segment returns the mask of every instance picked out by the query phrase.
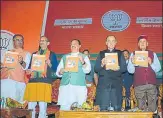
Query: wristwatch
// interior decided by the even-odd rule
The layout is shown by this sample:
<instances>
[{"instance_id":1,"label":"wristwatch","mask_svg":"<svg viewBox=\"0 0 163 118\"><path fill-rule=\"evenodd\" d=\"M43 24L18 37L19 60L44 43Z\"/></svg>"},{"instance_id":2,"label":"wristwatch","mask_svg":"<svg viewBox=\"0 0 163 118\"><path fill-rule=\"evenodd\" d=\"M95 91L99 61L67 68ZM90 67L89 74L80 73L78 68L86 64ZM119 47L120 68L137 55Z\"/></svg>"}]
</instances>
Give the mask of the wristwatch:
<instances>
[{"instance_id":1,"label":"wristwatch","mask_svg":"<svg viewBox=\"0 0 163 118\"><path fill-rule=\"evenodd\" d=\"M21 61L20 64L22 65L24 62L25 61Z\"/></svg>"},{"instance_id":2,"label":"wristwatch","mask_svg":"<svg viewBox=\"0 0 163 118\"><path fill-rule=\"evenodd\" d=\"M83 64L82 62L82 65L85 65L85 60Z\"/></svg>"}]
</instances>

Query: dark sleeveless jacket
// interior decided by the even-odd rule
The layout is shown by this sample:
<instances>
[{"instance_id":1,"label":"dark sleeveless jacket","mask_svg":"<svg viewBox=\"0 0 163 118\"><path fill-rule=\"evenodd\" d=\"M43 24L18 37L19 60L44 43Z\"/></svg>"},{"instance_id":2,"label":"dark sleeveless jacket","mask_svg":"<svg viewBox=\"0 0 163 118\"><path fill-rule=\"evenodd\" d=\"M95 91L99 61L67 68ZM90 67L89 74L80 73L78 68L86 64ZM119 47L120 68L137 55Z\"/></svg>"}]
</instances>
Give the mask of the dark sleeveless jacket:
<instances>
[{"instance_id":1,"label":"dark sleeveless jacket","mask_svg":"<svg viewBox=\"0 0 163 118\"><path fill-rule=\"evenodd\" d=\"M120 87L118 86L122 85L122 73L126 71L128 69L126 69L127 67L124 57L121 51L119 50L114 49L112 52L111 52L108 50L106 50L100 51L99 57L97 58L95 66L95 72L99 74L98 88L99 87L107 87L111 85L113 88ZM120 68L120 70L116 71L110 70L106 70L104 66L102 69L101 64L101 60L105 57L105 53L116 53L118 54L118 60Z\"/></svg>"}]
</instances>

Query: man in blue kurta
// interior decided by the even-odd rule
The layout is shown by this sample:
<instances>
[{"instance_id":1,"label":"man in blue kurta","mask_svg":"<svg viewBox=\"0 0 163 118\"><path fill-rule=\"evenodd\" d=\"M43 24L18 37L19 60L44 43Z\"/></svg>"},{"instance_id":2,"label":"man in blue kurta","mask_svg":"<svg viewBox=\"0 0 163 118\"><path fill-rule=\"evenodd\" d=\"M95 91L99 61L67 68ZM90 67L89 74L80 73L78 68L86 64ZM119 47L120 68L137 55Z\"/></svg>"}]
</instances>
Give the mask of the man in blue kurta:
<instances>
[{"instance_id":1,"label":"man in blue kurta","mask_svg":"<svg viewBox=\"0 0 163 118\"><path fill-rule=\"evenodd\" d=\"M28 109L32 109L32 118L35 118L35 108L37 104L37 101L39 104L39 114L38 118L46 118L47 112L46 114L47 108L47 103L51 103L52 85L51 85L53 80L52 79L53 77L51 76L52 72L55 72L58 65L57 59L55 53L51 51L48 48L48 44L49 46L50 42L48 38L44 36L42 36L40 40L39 45L40 46L38 51L34 52L33 54L41 55L45 55L46 60L45 63L45 67L43 72L30 70L26 71L31 75L30 78L29 83L27 84L25 92L24 99L28 101Z\"/></svg>"}]
</instances>

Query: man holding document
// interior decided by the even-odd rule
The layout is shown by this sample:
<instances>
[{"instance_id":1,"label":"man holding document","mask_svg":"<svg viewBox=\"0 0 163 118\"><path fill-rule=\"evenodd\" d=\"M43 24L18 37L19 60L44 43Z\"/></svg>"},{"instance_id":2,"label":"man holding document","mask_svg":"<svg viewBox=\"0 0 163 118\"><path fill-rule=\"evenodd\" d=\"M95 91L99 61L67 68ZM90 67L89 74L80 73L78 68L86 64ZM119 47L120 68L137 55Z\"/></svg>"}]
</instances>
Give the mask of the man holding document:
<instances>
[{"instance_id":1,"label":"man holding document","mask_svg":"<svg viewBox=\"0 0 163 118\"><path fill-rule=\"evenodd\" d=\"M97 72L99 73L99 77L96 92L96 99L95 103L100 106L100 110L102 111L109 110L113 110L117 111L121 110L122 92L122 79L121 77L122 73L126 71L127 69L126 63L123 54L120 50L115 49L115 47L117 43L116 37L111 35L106 38L106 43L107 49L100 52L97 58L95 65L95 70L96 74Z\"/></svg>"},{"instance_id":2,"label":"man holding document","mask_svg":"<svg viewBox=\"0 0 163 118\"><path fill-rule=\"evenodd\" d=\"M14 49L11 50L6 52L6 54L5 54L1 69L1 97L8 98L8 97L17 101L23 103L23 99L25 87L26 87L25 78L25 71L28 67L30 62L31 56L31 54L23 49L24 43L24 37L20 34L15 34L13 37Z\"/></svg>"},{"instance_id":3,"label":"man holding document","mask_svg":"<svg viewBox=\"0 0 163 118\"><path fill-rule=\"evenodd\" d=\"M145 111L153 111L153 113L156 109L157 92L156 85L156 72L159 72L161 68L160 63L157 56L154 52L147 50L148 42L148 36L144 35L140 35L138 38L138 46L139 50L135 51L131 54L127 68L129 73L134 73L134 86L136 97L138 101L138 105L139 109L141 109ZM146 101L147 99L148 105L147 107Z\"/></svg>"},{"instance_id":4,"label":"man holding document","mask_svg":"<svg viewBox=\"0 0 163 118\"><path fill-rule=\"evenodd\" d=\"M39 50L34 53L33 52L32 59L30 66L30 69L26 72L30 75L30 79L29 82L26 87L24 98L24 99L28 101L28 109L32 109L32 118L35 118L35 108L37 104L37 101L39 104L39 118L46 118L47 112L46 114L47 108L47 103L51 103L52 85L51 87L52 79L51 72L55 72L58 65L57 59L55 53L51 51L48 48L48 44L49 46L50 42L48 38L44 36L43 35L40 39L39 46Z\"/></svg>"},{"instance_id":5,"label":"man holding document","mask_svg":"<svg viewBox=\"0 0 163 118\"><path fill-rule=\"evenodd\" d=\"M79 52L80 46L81 48L81 44L80 40L76 39L73 39L71 42L71 53L67 54L62 57L57 69L56 75L60 77L62 77L59 90L58 103L59 106L60 104L60 110L70 110L71 106L74 102L77 102L79 106L80 105L81 105L86 101L87 97L87 90L85 77L87 72L88 74L91 70L91 67L89 58L85 55Z\"/></svg>"}]
</instances>

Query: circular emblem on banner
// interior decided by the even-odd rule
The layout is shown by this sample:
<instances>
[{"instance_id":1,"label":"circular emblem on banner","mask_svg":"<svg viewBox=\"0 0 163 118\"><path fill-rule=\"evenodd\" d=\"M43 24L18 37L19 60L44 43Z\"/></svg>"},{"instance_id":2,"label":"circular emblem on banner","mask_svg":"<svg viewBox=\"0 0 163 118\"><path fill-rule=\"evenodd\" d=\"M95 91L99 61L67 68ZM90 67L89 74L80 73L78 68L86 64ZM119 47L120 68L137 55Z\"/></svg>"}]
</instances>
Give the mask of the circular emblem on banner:
<instances>
[{"instance_id":1,"label":"circular emblem on banner","mask_svg":"<svg viewBox=\"0 0 163 118\"><path fill-rule=\"evenodd\" d=\"M3 59L3 57L6 51L9 50L13 49L13 39L12 41L14 34L6 30L0 30L1 34L0 40L0 44L1 58L1 62Z\"/></svg>"},{"instance_id":2,"label":"circular emblem on banner","mask_svg":"<svg viewBox=\"0 0 163 118\"><path fill-rule=\"evenodd\" d=\"M121 10L113 10L109 11L102 16L102 18L101 22L104 28L107 30L114 32L119 32L124 30L128 27L130 23L130 19L129 15L125 12Z\"/></svg>"}]
</instances>

